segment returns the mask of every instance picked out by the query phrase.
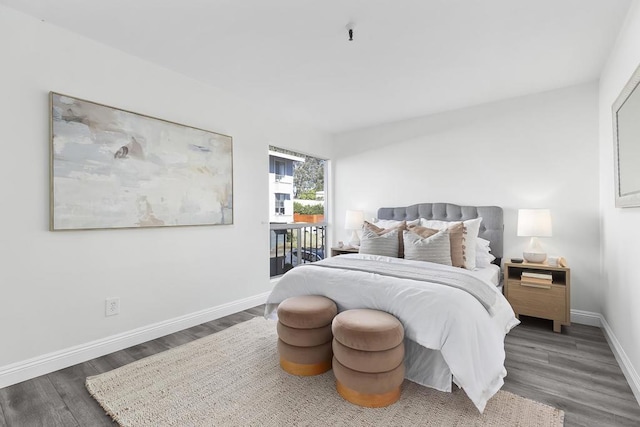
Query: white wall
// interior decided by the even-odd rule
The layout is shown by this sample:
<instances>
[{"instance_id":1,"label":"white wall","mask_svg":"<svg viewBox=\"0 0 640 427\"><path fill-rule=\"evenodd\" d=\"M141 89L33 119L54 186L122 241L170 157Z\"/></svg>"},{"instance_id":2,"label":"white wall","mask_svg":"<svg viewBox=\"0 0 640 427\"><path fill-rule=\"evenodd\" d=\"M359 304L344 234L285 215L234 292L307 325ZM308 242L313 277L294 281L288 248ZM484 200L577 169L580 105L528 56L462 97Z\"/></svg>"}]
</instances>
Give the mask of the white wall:
<instances>
[{"instance_id":1,"label":"white wall","mask_svg":"<svg viewBox=\"0 0 640 427\"><path fill-rule=\"evenodd\" d=\"M616 45L601 76L599 89L600 135L600 197L602 224L603 313L632 367L627 374L635 384L634 392L640 402L640 309L640 270L637 263L640 258L640 208L615 208L614 199L614 173L612 115L611 106L635 70L640 64L640 3L636 1L630 10L625 26L621 32Z\"/></svg>"},{"instance_id":2,"label":"white wall","mask_svg":"<svg viewBox=\"0 0 640 427\"><path fill-rule=\"evenodd\" d=\"M394 123L338 135L334 142L334 212L336 220L334 240L347 240L348 232L342 231L345 209L364 209L367 218L375 216L377 208L383 206L404 206L421 202L446 202L468 205L497 205L504 208L505 218L504 256L520 256L528 239L516 237L517 208L551 208L554 237L540 239L549 254L559 254L566 257L572 270L572 308L595 312L601 312L601 289L599 263L599 229L597 107L597 85L592 83L461 110Z\"/></svg>"},{"instance_id":3,"label":"white wall","mask_svg":"<svg viewBox=\"0 0 640 427\"><path fill-rule=\"evenodd\" d=\"M225 93L178 74L6 8L0 6L0 143L4 150L0 158L0 327L0 368L42 355L269 291L268 174L268 144L328 157L329 137L321 133L292 125ZM233 136L234 155L234 225L222 226L57 232L49 232L49 90ZM105 297L121 297L121 315L108 318L104 316ZM262 170L264 179L256 179Z\"/></svg>"}]
</instances>

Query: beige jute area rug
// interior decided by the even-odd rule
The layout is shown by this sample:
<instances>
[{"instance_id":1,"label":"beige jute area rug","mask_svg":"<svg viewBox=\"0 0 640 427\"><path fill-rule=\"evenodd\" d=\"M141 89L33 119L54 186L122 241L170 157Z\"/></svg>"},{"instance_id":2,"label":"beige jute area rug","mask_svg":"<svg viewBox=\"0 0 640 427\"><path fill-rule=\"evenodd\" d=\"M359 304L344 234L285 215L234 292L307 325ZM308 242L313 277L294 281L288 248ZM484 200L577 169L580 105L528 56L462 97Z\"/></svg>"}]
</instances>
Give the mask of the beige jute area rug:
<instances>
[{"instance_id":1,"label":"beige jute area rug","mask_svg":"<svg viewBox=\"0 0 640 427\"><path fill-rule=\"evenodd\" d=\"M337 394L332 371L313 377L298 377L287 374L280 369L276 346L277 335L274 322L259 317L209 336L138 361L106 373L87 378L86 388L113 419L123 426L404 426L563 426L564 412L552 407L502 391L492 398L481 416L461 389L451 393L439 392L405 380L400 400L389 407L372 409L359 407L346 402Z\"/></svg>"}]
</instances>

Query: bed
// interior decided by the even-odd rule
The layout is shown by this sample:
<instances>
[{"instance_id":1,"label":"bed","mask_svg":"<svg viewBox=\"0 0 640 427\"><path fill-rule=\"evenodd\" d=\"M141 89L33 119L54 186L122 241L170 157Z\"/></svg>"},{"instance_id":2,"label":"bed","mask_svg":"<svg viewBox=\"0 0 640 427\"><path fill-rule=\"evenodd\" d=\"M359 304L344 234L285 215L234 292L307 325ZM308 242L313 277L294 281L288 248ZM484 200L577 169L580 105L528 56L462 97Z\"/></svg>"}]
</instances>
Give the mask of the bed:
<instances>
[{"instance_id":1,"label":"bed","mask_svg":"<svg viewBox=\"0 0 640 427\"><path fill-rule=\"evenodd\" d=\"M518 322L510 306L496 285L495 267L472 270L422 261L409 260L372 254L339 255L340 256L297 267L285 274L276 285L267 300L264 316L273 318L278 304L289 296L317 294L325 296L335 301L340 311L357 308L369 308L385 311L397 317L405 326L406 378L416 383L450 393L453 383L462 388L481 413L488 400L501 388L506 371L504 367L504 337ZM378 215L379 220L412 221L435 221L481 223L476 235L487 241L498 266L502 255L503 217L502 208L491 206L486 207L461 206L445 203L423 203L401 208L379 208Z\"/></svg>"}]
</instances>

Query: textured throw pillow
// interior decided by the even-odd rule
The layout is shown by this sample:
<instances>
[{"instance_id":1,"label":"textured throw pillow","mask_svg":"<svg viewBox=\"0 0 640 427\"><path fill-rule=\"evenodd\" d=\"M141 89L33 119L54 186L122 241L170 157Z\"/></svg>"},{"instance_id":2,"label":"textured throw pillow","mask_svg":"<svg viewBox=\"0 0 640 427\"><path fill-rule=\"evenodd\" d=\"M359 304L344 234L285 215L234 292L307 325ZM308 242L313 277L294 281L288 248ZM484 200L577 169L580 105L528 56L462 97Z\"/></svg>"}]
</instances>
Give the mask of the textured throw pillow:
<instances>
[{"instance_id":1,"label":"textured throw pillow","mask_svg":"<svg viewBox=\"0 0 640 427\"><path fill-rule=\"evenodd\" d=\"M465 228L462 223L456 223L458 224L451 225L448 229L450 237L451 249L452 265L456 267L465 267L465 262L464 237Z\"/></svg>"},{"instance_id":2,"label":"textured throw pillow","mask_svg":"<svg viewBox=\"0 0 640 427\"><path fill-rule=\"evenodd\" d=\"M404 254L402 237L402 233L406 228L406 222L402 221L396 223L393 227L387 228L382 228L378 226L367 221L364 221L363 230L367 230L371 231L375 233L379 236L386 234L394 230L398 230L398 250L394 257L404 258Z\"/></svg>"},{"instance_id":3,"label":"textured throw pillow","mask_svg":"<svg viewBox=\"0 0 640 427\"><path fill-rule=\"evenodd\" d=\"M464 231L463 249L464 255L464 268L472 270L476 267L476 242L482 220L482 217L463 221ZM429 220L422 218L420 220L420 225L425 227L439 229L439 230L446 229L456 224L460 224L460 221L452 222L436 220Z\"/></svg>"},{"instance_id":4,"label":"textured throw pillow","mask_svg":"<svg viewBox=\"0 0 640 427\"><path fill-rule=\"evenodd\" d=\"M394 229L380 235L368 227L363 227L363 232L360 244L359 253L394 257L398 258L399 248L399 229Z\"/></svg>"},{"instance_id":5,"label":"textured throw pillow","mask_svg":"<svg viewBox=\"0 0 640 427\"><path fill-rule=\"evenodd\" d=\"M449 232L451 252L451 261L453 266L464 268L465 264L464 257L465 257L464 248L464 225L460 222L451 223L443 222L445 226L441 229L447 229ZM409 227L409 229L423 237L428 237L436 233L441 228L432 228L420 226ZM427 229L430 234L425 234ZM439 226L442 224L435 224Z\"/></svg>"},{"instance_id":6,"label":"textured throw pillow","mask_svg":"<svg viewBox=\"0 0 640 427\"><path fill-rule=\"evenodd\" d=\"M451 265L450 239L448 231L446 229L437 232L429 237L422 237L411 230L403 232L403 237L405 248L405 259L410 260L425 261L447 265Z\"/></svg>"},{"instance_id":7,"label":"textured throw pillow","mask_svg":"<svg viewBox=\"0 0 640 427\"><path fill-rule=\"evenodd\" d=\"M408 229L421 237L425 238L430 237L435 234L439 232L440 230L424 227L417 225L415 226L409 226Z\"/></svg>"}]
</instances>

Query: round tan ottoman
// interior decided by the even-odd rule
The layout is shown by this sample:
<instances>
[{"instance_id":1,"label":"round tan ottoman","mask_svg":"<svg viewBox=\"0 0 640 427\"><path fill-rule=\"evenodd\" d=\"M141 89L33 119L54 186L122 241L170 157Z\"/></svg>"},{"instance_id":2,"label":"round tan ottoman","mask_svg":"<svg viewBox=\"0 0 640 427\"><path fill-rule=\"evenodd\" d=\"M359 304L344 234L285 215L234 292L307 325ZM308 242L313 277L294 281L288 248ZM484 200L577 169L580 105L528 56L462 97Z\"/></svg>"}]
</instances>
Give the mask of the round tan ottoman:
<instances>
[{"instance_id":1,"label":"round tan ottoman","mask_svg":"<svg viewBox=\"0 0 640 427\"><path fill-rule=\"evenodd\" d=\"M404 330L400 321L388 313L376 310L364 309L346 310L337 315L332 322L333 342L333 369L336 380L336 388L340 395L349 402L366 407L381 407L390 405L399 399L405 372L404 363Z\"/></svg>"},{"instance_id":2,"label":"round tan ottoman","mask_svg":"<svg viewBox=\"0 0 640 427\"><path fill-rule=\"evenodd\" d=\"M278 335L278 350L282 369L291 374L302 376L318 375L332 369L332 328L331 323L337 312L337 306L331 299L321 296L309 295L292 297L285 300L280 304L277 311L278 317L277 331Z\"/></svg>"}]
</instances>

